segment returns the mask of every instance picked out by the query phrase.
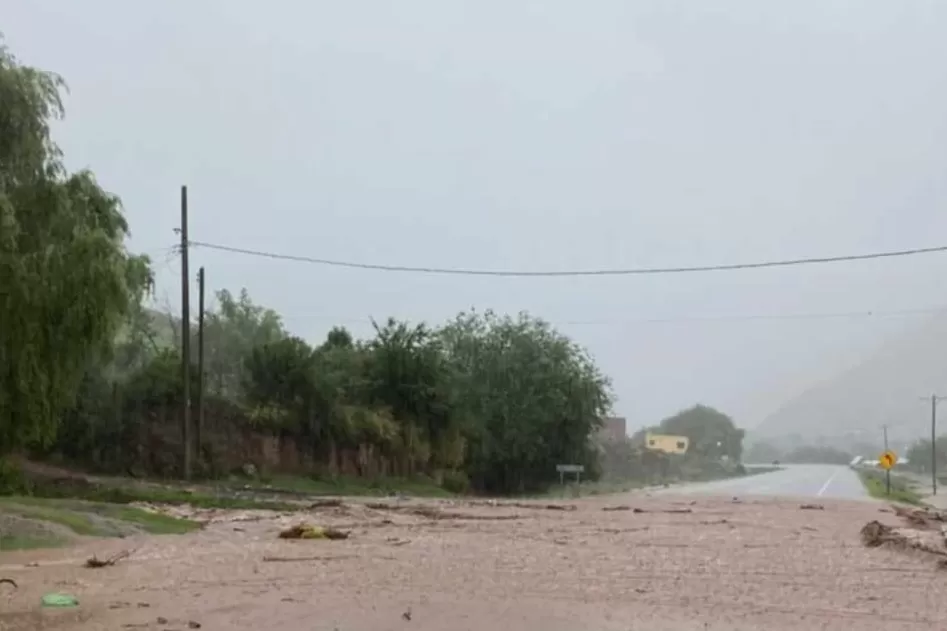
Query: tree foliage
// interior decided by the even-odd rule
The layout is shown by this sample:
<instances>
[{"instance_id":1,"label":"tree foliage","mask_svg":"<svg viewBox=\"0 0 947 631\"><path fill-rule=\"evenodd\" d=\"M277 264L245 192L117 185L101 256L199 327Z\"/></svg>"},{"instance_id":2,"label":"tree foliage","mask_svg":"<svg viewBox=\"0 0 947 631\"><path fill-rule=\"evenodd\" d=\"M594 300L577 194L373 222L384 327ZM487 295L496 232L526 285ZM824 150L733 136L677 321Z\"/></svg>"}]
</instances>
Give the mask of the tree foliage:
<instances>
[{"instance_id":1,"label":"tree foliage","mask_svg":"<svg viewBox=\"0 0 947 631\"><path fill-rule=\"evenodd\" d=\"M742 460L744 430L737 427L729 416L711 407L703 405L696 405L663 420L656 429L658 433L687 436L690 444L688 452L698 457L714 460L725 458L736 463Z\"/></svg>"},{"instance_id":2,"label":"tree foliage","mask_svg":"<svg viewBox=\"0 0 947 631\"><path fill-rule=\"evenodd\" d=\"M468 442L469 469L475 487L493 490L522 491L535 487L554 473L556 464L577 463L594 470L596 463L590 438L598 429L611 404L610 383L583 350L543 321L524 314L514 318L487 314L463 313L441 330L451 372L458 385L455 398Z\"/></svg>"},{"instance_id":3,"label":"tree foliage","mask_svg":"<svg viewBox=\"0 0 947 631\"><path fill-rule=\"evenodd\" d=\"M776 446L768 442L757 440L748 445L744 457L744 462L757 464L768 463L775 461L784 459L784 451L780 449Z\"/></svg>"},{"instance_id":4,"label":"tree foliage","mask_svg":"<svg viewBox=\"0 0 947 631\"><path fill-rule=\"evenodd\" d=\"M245 368L244 359L254 348L275 342L287 336L280 317L275 311L254 304L245 288L236 298L226 289L216 292L217 309L207 314L205 334L207 350L206 358L209 374L214 377L207 384L209 391L221 396L238 396L243 385Z\"/></svg>"},{"instance_id":5,"label":"tree foliage","mask_svg":"<svg viewBox=\"0 0 947 631\"><path fill-rule=\"evenodd\" d=\"M68 174L60 161L60 152L50 137L50 122L63 114L60 91L64 86L60 77L22 65L4 48L0 48L0 323L0 453L35 443L47 443L54 437L61 413L73 403L88 365L109 352L116 334L130 311L150 285L151 275L147 259L129 255L123 244L128 231L118 198L102 189L89 171Z\"/></svg>"},{"instance_id":6,"label":"tree foliage","mask_svg":"<svg viewBox=\"0 0 947 631\"><path fill-rule=\"evenodd\" d=\"M931 471L932 467L932 456L931 441L928 439L922 439L914 443L904 454L904 458L907 462L907 467L915 471L927 473ZM936 462L938 471L947 473L947 434L938 436L935 444Z\"/></svg>"}]
</instances>

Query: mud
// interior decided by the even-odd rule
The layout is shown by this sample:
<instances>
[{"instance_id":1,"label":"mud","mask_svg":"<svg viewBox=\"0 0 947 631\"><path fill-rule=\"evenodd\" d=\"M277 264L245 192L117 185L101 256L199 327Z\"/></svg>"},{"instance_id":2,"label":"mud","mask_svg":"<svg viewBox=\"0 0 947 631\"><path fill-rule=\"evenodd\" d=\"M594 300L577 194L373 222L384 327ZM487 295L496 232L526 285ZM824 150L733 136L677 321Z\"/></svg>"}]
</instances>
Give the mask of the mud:
<instances>
[{"instance_id":1,"label":"mud","mask_svg":"<svg viewBox=\"0 0 947 631\"><path fill-rule=\"evenodd\" d=\"M461 502L397 502L371 507L353 500L296 513L172 510L206 522L205 529L188 535L100 540L66 550L2 553L2 574L18 581L17 591L0 584L0 629L65 629L80 631L127 629L216 629L364 631L386 629L425 631L524 631L693 630L734 631L840 629L868 625L888 631L947 628L947 573L924 558L883 546L868 548L861 542L860 529L873 520L899 527L899 517L873 503L823 503L824 510L801 510L798 501L623 497L569 501L574 509L548 509L547 503ZM278 533L302 521L352 532L346 540L284 540ZM71 592L82 601L78 610L38 612L40 595L53 590ZM134 554L111 567L88 569L82 566L92 554L105 559L124 549L135 549Z\"/></svg>"}]
</instances>

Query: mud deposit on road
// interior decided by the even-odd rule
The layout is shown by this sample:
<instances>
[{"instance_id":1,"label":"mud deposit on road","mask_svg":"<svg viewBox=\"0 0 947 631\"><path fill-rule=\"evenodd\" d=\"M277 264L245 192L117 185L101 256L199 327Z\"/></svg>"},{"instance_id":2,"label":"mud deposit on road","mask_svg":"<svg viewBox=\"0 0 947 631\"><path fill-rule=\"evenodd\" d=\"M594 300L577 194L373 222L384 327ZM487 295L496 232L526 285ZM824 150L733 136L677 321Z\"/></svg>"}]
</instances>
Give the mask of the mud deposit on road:
<instances>
[{"instance_id":1,"label":"mud deposit on road","mask_svg":"<svg viewBox=\"0 0 947 631\"><path fill-rule=\"evenodd\" d=\"M20 583L17 591L0 585L0 629L66 629L78 631L130 629L301 630L376 631L382 629L425 631L499 631L505 629L546 631L667 630L759 630L881 628L886 630L947 628L946 573L923 556L881 546L867 549L860 540L860 528L873 519L897 527L899 517L873 503L823 503L824 510L801 510L798 502L767 500L691 499L626 496L550 504L542 502L331 502L294 514L173 509L207 523L201 531L186 535L94 541L66 550L3 553L3 573ZM350 533L342 540L284 540L278 533L302 521ZM37 609L42 593L63 590L80 598L80 608L56 613ZM134 549L134 554L111 567L88 569L82 565L93 552L103 559L124 549Z\"/></svg>"}]
</instances>

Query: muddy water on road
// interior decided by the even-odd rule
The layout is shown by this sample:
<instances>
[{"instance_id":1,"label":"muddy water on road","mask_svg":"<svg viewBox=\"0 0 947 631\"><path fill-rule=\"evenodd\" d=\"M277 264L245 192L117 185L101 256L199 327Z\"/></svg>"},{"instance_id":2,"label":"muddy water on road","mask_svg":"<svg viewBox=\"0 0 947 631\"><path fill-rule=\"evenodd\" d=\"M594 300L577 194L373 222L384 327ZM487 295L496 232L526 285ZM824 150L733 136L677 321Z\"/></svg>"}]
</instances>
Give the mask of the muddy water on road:
<instances>
[{"instance_id":1,"label":"muddy water on road","mask_svg":"<svg viewBox=\"0 0 947 631\"><path fill-rule=\"evenodd\" d=\"M857 533L866 520L894 518L870 504L825 502L825 511L800 510L798 503L779 501L627 497L573 501L574 510L552 510L541 504L450 502L402 503L394 510L353 502L296 515L246 512L198 511L195 517L208 522L202 531L187 535L86 542L67 550L3 553L3 575L17 579L20 590L0 592L0 629L189 629L317 630L362 631L384 629L497 631L502 629L564 631L642 628L736 630L833 629L870 624L892 630L947 628L947 607L942 598L947 576L926 558L861 547ZM302 520L352 531L347 541L289 541L278 539L279 531ZM42 593L63 590L81 598L78 610L41 613L36 608ZM94 551L100 558L130 547L135 554L113 567L91 570L80 566ZM605 510L618 502L629 510Z\"/></svg>"}]
</instances>

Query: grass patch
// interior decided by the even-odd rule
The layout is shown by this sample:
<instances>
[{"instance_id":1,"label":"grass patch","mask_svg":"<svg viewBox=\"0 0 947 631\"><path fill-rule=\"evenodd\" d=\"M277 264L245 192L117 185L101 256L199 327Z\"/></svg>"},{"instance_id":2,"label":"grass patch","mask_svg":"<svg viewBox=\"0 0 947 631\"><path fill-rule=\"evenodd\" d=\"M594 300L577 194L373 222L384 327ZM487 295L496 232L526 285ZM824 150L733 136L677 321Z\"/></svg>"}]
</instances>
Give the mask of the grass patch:
<instances>
[{"instance_id":1,"label":"grass patch","mask_svg":"<svg viewBox=\"0 0 947 631\"><path fill-rule=\"evenodd\" d=\"M132 506L87 501L79 499L56 499L31 496L0 497L0 510L17 513L25 517L36 518L66 526L79 535L108 536L100 529L95 528L95 516L135 525L143 531L152 534L181 534L198 529L200 525L196 522L155 513Z\"/></svg>"},{"instance_id":2,"label":"grass patch","mask_svg":"<svg viewBox=\"0 0 947 631\"><path fill-rule=\"evenodd\" d=\"M909 504L918 505L923 503L921 496L902 478L894 474L891 475L890 494L887 493L885 476L883 472L871 470L859 470L859 476L866 490L871 497Z\"/></svg>"},{"instance_id":3,"label":"grass patch","mask_svg":"<svg viewBox=\"0 0 947 631\"><path fill-rule=\"evenodd\" d=\"M40 505L33 503L22 503L17 500L30 498L7 497L0 500L0 511L19 516L34 521L46 522L63 526L79 536L98 536L102 535L101 529L96 527L89 515L49 505Z\"/></svg>"},{"instance_id":4,"label":"grass patch","mask_svg":"<svg viewBox=\"0 0 947 631\"><path fill-rule=\"evenodd\" d=\"M118 521L133 524L145 532L152 534L184 534L201 528L199 523L191 520L173 517L128 506L101 504L92 504L96 513Z\"/></svg>"},{"instance_id":5,"label":"grass patch","mask_svg":"<svg viewBox=\"0 0 947 631\"><path fill-rule=\"evenodd\" d=\"M128 532L146 532L152 534L181 534L198 529L201 525L196 522L153 513L135 507L83 501L74 499L54 499L29 496L0 496L0 515L11 516L6 530L0 538L0 549L28 549L59 546L68 543L68 538L55 535L60 532L67 532L77 536L104 537L120 536ZM52 526L53 533L46 532Z\"/></svg>"},{"instance_id":6,"label":"grass patch","mask_svg":"<svg viewBox=\"0 0 947 631\"><path fill-rule=\"evenodd\" d=\"M228 494L216 494L211 490L205 492L173 487L141 486L114 487L108 486L95 486L60 488L41 485L34 485L32 489L33 496L38 499L80 500L100 504L115 504L124 505L138 502L145 503L178 505L187 504L200 508L255 509L282 511L298 510L301 506L295 503L237 496L230 490L222 491Z\"/></svg>"},{"instance_id":7,"label":"grass patch","mask_svg":"<svg viewBox=\"0 0 947 631\"><path fill-rule=\"evenodd\" d=\"M412 479L388 477L366 478L339 476L328 478L284 476L274 476L256 479L237 479L216 483L196 483L187 487L181 481L167 482L114 479L98 484L69 484L64 486L35 479L30 489L32 497L65 500L77 499L100 504L127 504L139 502L156 504L189 505L199 508L215 508L239 510L270 510L283 512L299 510L305 506L306 500L318 496L384 496L396 493L420 497L450 497L454 495L429 479Z\"/></svg>"},{"instance_id":8,"label":"grass patch","mask_svg":"<svg viewBox=\"0 0 947 631\"><path fill-rule=\"evenodd\" d=\"M28 550L59 547L68 544L66 540L54 537L37 537L14 535L2 535L0 538L0 551Z\"/></svg>"}]
</instances>

